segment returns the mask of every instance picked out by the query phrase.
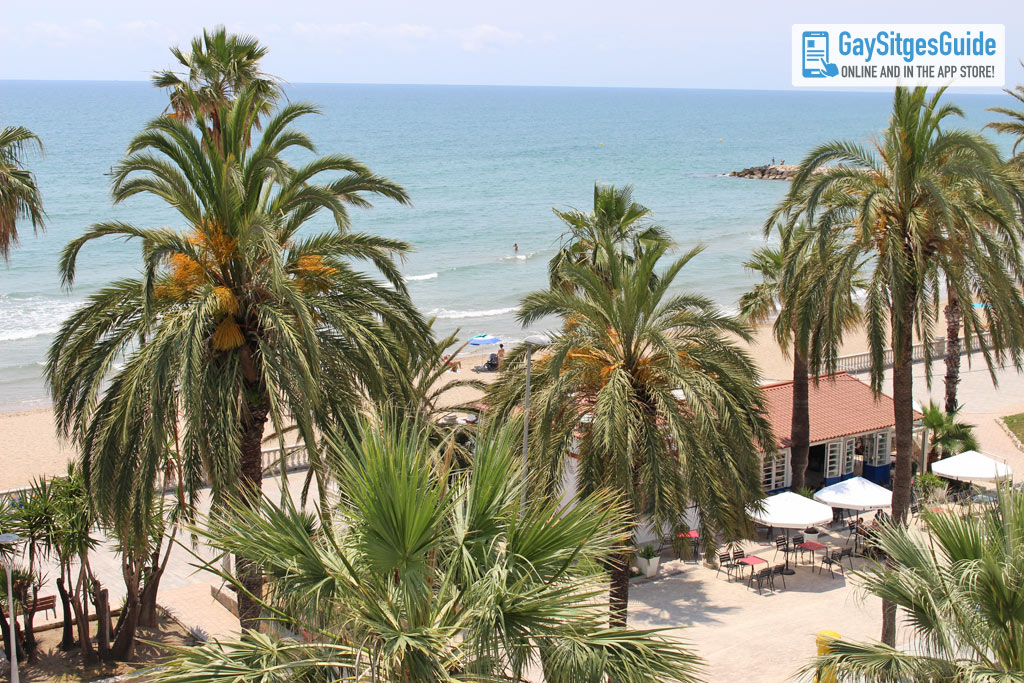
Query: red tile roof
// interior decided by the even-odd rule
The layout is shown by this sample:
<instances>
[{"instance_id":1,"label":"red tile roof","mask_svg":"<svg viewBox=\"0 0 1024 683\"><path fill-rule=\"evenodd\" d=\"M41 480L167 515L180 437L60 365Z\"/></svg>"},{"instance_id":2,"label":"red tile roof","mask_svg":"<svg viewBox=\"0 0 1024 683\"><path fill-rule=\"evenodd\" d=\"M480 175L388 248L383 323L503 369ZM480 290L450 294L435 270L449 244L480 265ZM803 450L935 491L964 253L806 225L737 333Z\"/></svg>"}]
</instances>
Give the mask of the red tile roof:
<instances>
[{"instance_id":1,"label":"red tile roof","mask_svg":"<svg viewBox=\"0 0 1024 683\"><path fill-rule=\"evenodd\" d=\"M817 387L811 382L809 389L810 427L810 444L818 443L849 435L879 430L894 426L893 399L884 394L875 397L869 385L844 372L821 378ZM762 386L768 419L781 447L788 447L790 443L793 393L793 381ZM923 416L914 410L915 420Z\"/></svg>"}]
</instances>

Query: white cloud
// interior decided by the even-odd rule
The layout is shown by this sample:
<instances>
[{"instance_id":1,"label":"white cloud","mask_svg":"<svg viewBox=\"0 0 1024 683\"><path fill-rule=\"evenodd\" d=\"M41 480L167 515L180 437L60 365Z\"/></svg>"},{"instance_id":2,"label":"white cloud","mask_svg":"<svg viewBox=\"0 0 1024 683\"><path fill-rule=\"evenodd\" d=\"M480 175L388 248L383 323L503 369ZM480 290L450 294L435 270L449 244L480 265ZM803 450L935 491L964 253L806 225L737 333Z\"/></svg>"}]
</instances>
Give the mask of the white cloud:
<instances>
[{"instance_id":1,"label":"white cloud","mask_svg":"<svg viewBox=\"0 0 1024 683\"><path fill-rule=\"evenodd\" d=\"M453 34L460 43L464 50L476 52L484 50L492 50L498 47L508 47L521 42L524 38L523 33L512 31L505 31L493 25L483 24L471 28L453 32Z\"/></svg>"},{"instance_id":2,"label":"white cloud","mask_svg":"<svg viewBox=\"0 0 1024 683\"><path fill-rule=\"evenodd\" d=\"M440 30L430 26L414 24L403 24L383 26L366 22L348 23L320 24L297 22L292 27L294 32L312 39L388 40L408 47L428 41L441 41L455 43L465 50L475 52L512 46L526 40L521 32L507 31L493 25L483 24L468 28ZM546 33L540 38L544 42L549 42L554 39L553 34Z\"/></svg>"}]
</instances>

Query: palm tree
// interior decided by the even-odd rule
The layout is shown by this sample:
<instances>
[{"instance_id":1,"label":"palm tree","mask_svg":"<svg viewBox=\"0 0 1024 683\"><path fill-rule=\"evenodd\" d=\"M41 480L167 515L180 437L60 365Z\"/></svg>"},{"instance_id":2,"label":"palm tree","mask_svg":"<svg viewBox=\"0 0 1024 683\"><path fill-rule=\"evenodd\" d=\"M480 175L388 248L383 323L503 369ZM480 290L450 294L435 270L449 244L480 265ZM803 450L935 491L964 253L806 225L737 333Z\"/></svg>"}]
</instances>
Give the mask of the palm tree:
<instances>
[{"instance_id":1,"label":"palm tree","mask_svg":"<svg viewBox=\"0 0 1024 683\"><path fill-rule=\"evenodd\" d=\"M197 532L222 551L250 558L265 569L268 587L265 610L273 626L301 636L297 641L251 632L236 642L213 642L184 650L159 677L167 683L287 680L479 681L484 680L521 681L528 669L543 670L544 680L556 683L587 680L696 681L700 660L673 640L651 631L607 629L595 586L601 572L598 560L628 538L626 516L608 493L597 493L564 509L555 501L538 503L521 514L517 448L521 425L514 422L479 432L472 468L450 467L431 441L431 430L387 412L381 418L358 420L349 436L328 435L341 494L331 516L317 517L288 504L278 507L265 498L255 510L238 502Z\"/></svg>"},{"instance_id":2,"label":"palm tree","mask_svg":"<svg viewBox=\"0 0 1024 683\"><path fill-rule=\"evenodd\" d=\"M911 635L902 649L883 644L831 640L828 654L815 658L804 669L805 675L830 672L832 679L887 682L920 681L1018 681L1024 678L1024 642L1021 628L1024 599L1021 590L1021 578L1024 574L1024 493L1003 489L997 503L980 514L937 514L925 509L921 511L927 532L897 524L883 526L874 544L891 559L891 563L856 575L866 592L899 605L906 613Z\"/></svg>"},{"instance_id":3,"label":"palm tree","mask_svg":"<svg viewBox=\"0 0 1024 683\"><path fill-rule=\"evenodd\" d=\"M934 401L930 401L928 406L923 409L923 425L928 431L931 449L928 454L928 472L932 462L947 456L956 454L968 450L977 450L979 445L973 433L975 425L958 421L959 409L950 413L942 410Z\"/></svg>"},{"instance_id":4,"label":"palm tree","mask_svg":"<svg viewBox=\"0 0 1024 683\"><path fill-rule=\"evenodd\" d=\"M65 247L60 267L66 286L73 284L78 253L90 241L111 235L143 242L144 277L118 280L89 298L88 303L65 321L49 351L46 372L54 402L59 434L77 440L97 507L110 509L127 500L146 501L137 481L151 487L167 461L168 443L176 439L180 413L182 475L191 502L202 483L211 482L216 502L239 486L244 499L256 503L263 474L261 450L267 420L278 434L293 421L320 473L314 428L352 417L366 395L381 396L399 368L392 348L416 347L430 332L412 305L393 259L408 248L400 241L351 232L346 205L372 206L366 195L380 195L406 204L406 191L351 157L329 154L295 167L284 159L302 150L315 151L310 139L290 125L316 109L300 104L285 105L268 120L257 145L248 144L255 121L251 109L263 102L258 91L246 90L220 110L222 137L215 141L204 112L197 114L197 127L169 117L158 118L131 142L126 159L116 169L113 191L117 203L139 194L154 195L176 210L186 229L143 227L115 221L96 224ZM324 212L334 225L334 232L300 234L309 221ZM243 596L240 607L243 624L251 627L259 606ZM259 595L259 575L250 567L240 567L250 593ZM374 267L385 281L376 280L359 265Z\"/></svg>"},{"instance_id":5,"label":"palm tree","mask_svg":"<svg viewBox=\"0 0 1024 683\"><path fill-rule=\"evenodd\" d=\"M23 155L27 148L34 148L41 152L43 148L39 138L25 127L17 126L0 127L0 254L7 263L11 247L18 243L18 221L28 220L35 231L45 227L41 196L33 173L25 167Z\"/></svg>"},{"instance_id":6,"label":"palm tree","mask_svg":"<svg viewBox=\"0 0 1024 683\"><path fill-rule=\"evenodd\" d=\"M810 374L816 386L821 374L834 372L843 335L860 319L860 309L852 294L861 283L856 273L860 265L830 243L824 262L810 248L810 232L801 224L795 227L780 223L775 226L780 238L779 245L758 248L743 266L761 276L761 281L741 297L739 304L741 315L754 324L764 323L774 316L773 333L780 346L791 353L793 360L793 400L790 445L792 474L791 488L796 491L803 490L808 462L810 430L809 397Z\"/></svg>"},{"instance_id":7,"label":"palm tree","mask_svg":"<svg viewBox=\"0 0 1024 683\"><path fill-rule=\"evenodd\" d=\"M912 350L915 332L924 343L925 370L930 374L931 344L943 277L963 300L975 296L985 304L984 315L991 332L991 347L979 339L988 367L1009 356L1019 366L1024 339L1024 306L1020 294L1023 266L1020 224L985 224L958 221L962 214L961 193L950 190L957 178L969 177L988 203L1005 215L1015 215L1021 199L1020 187L1001 162L997 149L979 134L943 127L950 117L963 115L959 108L941 102L942 88L929 98L925 88L900 88L895 91L890 123L871 151L853 142L833 141L817 147L804 159L778 215L806 216L816 229L822 243L835 238L844 248L872 259L865 309L867 331L872 360L871 383L876 392L881 392L887 340L893 348L893 391L897 457L893 482L893 518L902 523L910 503L913 450L913 391ZM891 645L895 636L895 613L892 604L884 605L883 640ZM977 308L964 309L965 333L978 335L983 326Z\"/></svg>"},{"instance_id":8,"label":"palm tree","mask_svg":"<svg viewBox=\"0 0 1024 683\"><path fill-rule=\"evenodd\" d=\"M700 514L700 535L708 549L719 532L734 540L750 530L744 506L762 497L758 453L775 447L765 418L756 365L728 336L750 339L746 326L736 317L722 313L707 296L672 291L675 280L700 247L665 265L661 263L667 247L657 243L636 255L625 253L606 236L598 246L598 259L605 265L601 271L566 263L560 270L569 286L531 293L524 298L518 316L524 327L552 314L564 321L546 355L534 363L531 462L540 464L536 485L538 491L558 490L571 445L578 438L578 487L584 497L609 488L625 503L633 515L648 517L654 529L679 528L683 513L693 504ZM516 349L507 360L508 372L493 385L488 400L502 416L510 414L523 398L522 349ZM630 554L621 552L610 558L612 624L626 624Z\"/></svg>"},{"instance_id":9,"label":"palm tree","mask_svg":"<svg viewBox=\"0 0 1024 683\"><path fill-rule=\"evenodd\" d=\"M224 26L217 26L212 31L204 29L202 35L193 39L190 51L186 53L176 46L170 50L183 71L164 70L156 72L151 79L155 86L169 91L170 103L167 109L170 115L186 122L191 122L201 115L209 126L214 140L218 140L221 123L219 116L220 109L229 104L243 91L249 90L254 97L254 112L258 118L268 114L282 94L280 81L260 71L260 62L268 51L254 36L229 34Z\"/></svg>"},{"instance_id":10,"label":"palm tree","mask_svg":"<svg viewBox=\"0 0 1024 683\"><path fill-rule=\"evenodd\" d=\"M560 248L549 264L549 279L552 287L565 286L566 281L559 272L565 264L586 265L597 268L602 268L600 242L606 238L618 245L628 246L631 254L635 257L648 247L657 244L672 246L672 240L664 228L651 222L651 210L633 201L633 187L629 185L618 188L612 185L594 185L593 211L589 213L578 210L564 210L552 209L555 214L566 226L566 231L562 233Z\"/></svg>"},{"instance_id":11,"label":"palm tree","mask_svg":"<svg viewBox=\"0 0 1024 683\"><path fill-rule=\"evenodd\" d=\"M1024 109L1012 109L1008 107L994 107L987 110L1008 117L1008 121L991 122L985 126L994 130L999 133L1011 135L1015 137L1012 153L1017 160L1022 159L1017 153L1024 141ZM1004 92L1012 97L1020 104L1024 106L1024 85L1019 84L1012 90L1005 88ZM1024 67L1024 60L1021 60L1021 66Z\"/></svg>"}]
</instances>

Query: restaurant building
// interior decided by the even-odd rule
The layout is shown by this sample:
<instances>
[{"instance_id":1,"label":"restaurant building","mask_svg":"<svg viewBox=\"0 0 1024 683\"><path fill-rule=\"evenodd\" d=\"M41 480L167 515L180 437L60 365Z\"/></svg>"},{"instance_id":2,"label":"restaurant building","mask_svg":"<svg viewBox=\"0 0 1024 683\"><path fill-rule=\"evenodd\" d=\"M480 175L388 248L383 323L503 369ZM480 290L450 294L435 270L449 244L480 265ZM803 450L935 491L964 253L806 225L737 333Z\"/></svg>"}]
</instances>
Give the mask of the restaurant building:
<instances>
[{"instance_id":1,"label":"restaurant building","mask_svg":"<svg viewBox=\"0 0 1024 683\"><path fill-rule=\"evenodd\" d=\"M893 398L884 394L876 396L869 385L844 372L822 377L817 385L812 381L809 387L810 441L806 485L814 489L820 484L829 485L854 476L861 476L880 485L888 485L895 444L894 433ZM791 444L790 440L793 402L793 381L763 385L767 416L778 441L778 452L762 455L762 485L766 493L774 493L790 489L792 479ZM919 432L922 414L914 410L915 428Z\"/></svg>"}]
</instances>

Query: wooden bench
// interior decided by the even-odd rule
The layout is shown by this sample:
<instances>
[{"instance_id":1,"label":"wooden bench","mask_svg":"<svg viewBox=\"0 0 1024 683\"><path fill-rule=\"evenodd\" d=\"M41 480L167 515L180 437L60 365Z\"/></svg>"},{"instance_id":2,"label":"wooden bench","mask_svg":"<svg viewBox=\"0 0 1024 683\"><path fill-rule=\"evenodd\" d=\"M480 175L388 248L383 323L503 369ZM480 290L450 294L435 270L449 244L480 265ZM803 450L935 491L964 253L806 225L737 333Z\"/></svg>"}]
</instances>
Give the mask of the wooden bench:
<instances>
[{"instance_id":1,"label":"wooden bench","mask_svg":"<svg viewBox=\"0 0 1024 683\"><path fill-rule=\"evenodd\" d=\"M37 598L34 610L29 606L25 609L35 614L40 612L44 613L53 611L54 617L57 617L56 604L56 596L45 596ZM7 618L7 614L5 609L0 609L4 617Z\"/></svg>"}]
</instances>

